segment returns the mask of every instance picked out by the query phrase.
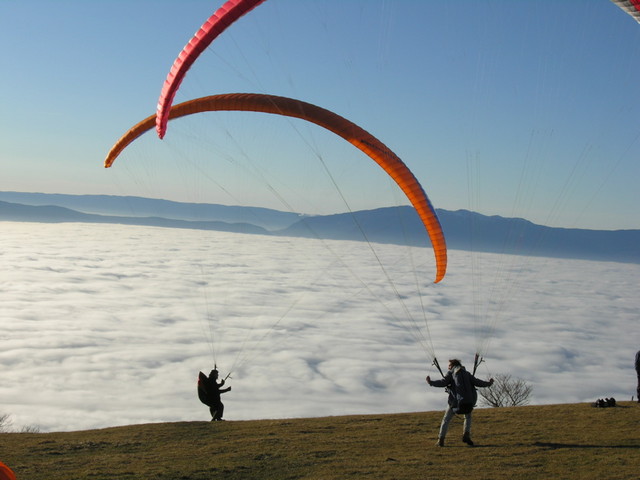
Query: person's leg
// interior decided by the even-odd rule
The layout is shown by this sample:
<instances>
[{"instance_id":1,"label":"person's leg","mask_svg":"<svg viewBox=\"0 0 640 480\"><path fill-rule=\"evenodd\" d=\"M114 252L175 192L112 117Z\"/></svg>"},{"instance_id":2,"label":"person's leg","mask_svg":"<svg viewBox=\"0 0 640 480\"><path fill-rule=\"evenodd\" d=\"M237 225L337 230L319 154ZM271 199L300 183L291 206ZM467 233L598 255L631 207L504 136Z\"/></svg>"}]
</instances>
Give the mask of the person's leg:
<instances>
[{"instance_id":1,"label":"person's leg","mask_svg":"<svg viewBox=\"0 0 640 480\"><path fill-rule=\"evenodd\" d=\"M444 446L444 440L446 436L448 429L449 424L454 415L453 409L449 406L445 412L442 420L439 432L439 436L437 446Z\"/></svg>"},{"instance_id":2,"label":"person's leg","mask_svg":"<svg viewBox=\"0 0 640 480\"><path fill-rule=\"evenodd\" d=\"M224 405L221 403L217 403L210 408L210 411L212 415L212 420L217 421L221 420L223 415L224 409Z\"/></svg>"},{"instance_id":3,"label":"person's leg","mask_svg":"<svg viewBox=\"0 0 640 480\"><path fill-rule=\"evenodd\" d=\"M469 436L471 432L472 420L472 412L468 412L470 413L465 414L464 421L463 429L465 434L469 434Z\"/></svg>"},{"instance_id":4,"label":"person's leg","mask_svg":"<svg viewBox=\"0 0 640 480\"><path fill-rule=\"evenodd\" d=\"M464 425L463 442L469 444L467 445L473 446L474 444L470 437L471 428L472 422L472 412L468 412L470 413L465 414Z\"/></svg>"}]
</instances>

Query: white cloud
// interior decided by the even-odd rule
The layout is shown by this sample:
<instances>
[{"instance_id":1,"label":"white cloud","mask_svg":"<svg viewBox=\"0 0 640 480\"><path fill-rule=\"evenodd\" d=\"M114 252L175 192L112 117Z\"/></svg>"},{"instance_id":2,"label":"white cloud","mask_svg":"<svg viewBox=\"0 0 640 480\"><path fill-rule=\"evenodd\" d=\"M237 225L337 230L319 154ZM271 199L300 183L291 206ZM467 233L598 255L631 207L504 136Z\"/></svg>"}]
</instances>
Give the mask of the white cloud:
<instances>
[{"instance_id":1,"label":"white cloud","mask_svg":"<svg viewBox=\"0 0 640 480\"><path fill-rule=\"evenodd\" d=\"M439 375L429 361L429 339L443 366L454 355L470 365L476 348L486 346L486 361L479 369L479 377L508 372L533 384L533 403L583 402L607 396L628 400L634 392L633 356L640 347L634 334L640 311L638 265L506 256L450 251L449 274L441 285L430 284L434 274L430 250L413 248L413 260L407 258L405 249L389 245L374 245L387 271L383 274L365 243L274 238L209 232L109 225L13 223L3 223L0 334L0 413L12 414L15 426L39 425L43 431L74 430L144 422L208 420L208 409L197 400L195 382L198 370L209 371L215 360L224 374L232 368L231 391L223 396L229 420L397 412L443 409L446 399L441 389L428 388L423 377ZM416 329L424 335L423 308L431 336L420 346ZM414 272L421 278L422 303L417 299ZM390 282L405 301L400 304Z\"/></svg>"}]
</instances>

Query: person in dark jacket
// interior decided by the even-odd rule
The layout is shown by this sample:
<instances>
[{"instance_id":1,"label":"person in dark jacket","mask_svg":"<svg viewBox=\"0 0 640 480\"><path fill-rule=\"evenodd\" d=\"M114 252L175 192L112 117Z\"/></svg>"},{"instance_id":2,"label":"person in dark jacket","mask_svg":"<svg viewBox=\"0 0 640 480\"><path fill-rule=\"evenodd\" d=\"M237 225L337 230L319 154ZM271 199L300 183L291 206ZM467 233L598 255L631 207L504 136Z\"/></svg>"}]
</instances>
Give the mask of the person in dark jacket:
<instances>
[{"instance_id":1,"label":"person in dark jacket","mask_svg":"<svg viewBox=\"0 0 640 480\"><path fill-rule=\"evenodd\" d=\"M637 400L639 404L640 402L640 350L636 353L635 360L635 368L637 375Z\"/></svg>"},{"instance_id":2,"label":"person in dark jacket","mask_svg":"<svg viewBox=\"0 0 640 480\"><path fill-rule=\"evenodd\" d=\"M472 410L477 400L477 393L475 387L488 387L492 385L494 381L492 377L489 381L484 381L476 378L468 372L458 359L450 359L447 373L442 380L431 380L430 376L426 376L426 381L430 386L439 387L446 387L449 395L448 400L448 407L443 417L440 428L437 444L438 447L443 447L449 424L455 413L460 413L465 415L462 441L472 447L474 444L470 437L472 420ZM456 385L464 385L468 385L468 395L466 392L456 391ZM463 402L468 403L467 409L461 403ZM464 401L463 396L469 397ZM459 390L464 387L458 387Z\"/></svg>"},{"instance_id":3,"label":"person in dark jacket","mask_svg":"<svg viewBox=\"0 0 640 480\"><path fill-rule=\"evenodd\" d=\"M221 394L230 391L231 387L222 390L226 380L222 379L219 384L217 381L219 374L218 369L213 369L210 373L207 379L208 381L208 385L207 390L209 399L210 411L212 417L212 421L221 421L223 416L224 406L221 400Z\"/></svg>"}]
</instances>

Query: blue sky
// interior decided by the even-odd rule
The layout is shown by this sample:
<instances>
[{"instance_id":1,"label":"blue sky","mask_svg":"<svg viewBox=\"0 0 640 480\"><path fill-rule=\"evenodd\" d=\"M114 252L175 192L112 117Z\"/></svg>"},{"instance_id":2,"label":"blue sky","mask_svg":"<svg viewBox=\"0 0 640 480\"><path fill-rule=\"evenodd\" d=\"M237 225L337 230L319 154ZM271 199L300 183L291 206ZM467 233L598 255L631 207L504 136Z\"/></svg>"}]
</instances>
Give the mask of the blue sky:
<instances>
[{"instance_id":1,"label":"blue sky","mask_svg":"<svg viewBox=\"0 0 640 480\"><path fill-rule=\"evenodd\" d=\"M470 208L486 214L522 216L536 222L560 226L609 229L640 228L640 161L640 100L636 92L640 77L640 25L609 1L455 1L322 1L267 0L217 39L188 73L176 101L219 93L255 92L289 96L326 107L364 127L393 149L413 170L437 208ZM3 47L3 74L0 78L0 190L79 194L96 193L156 196L175 200L238 203L239 194L229 194L231 184L245 182L244 173L226 176L239 151L263 176L275 174L265 190L300 187L322 213L344 209L315 184L315 169L304 164L294 172L285 161L312 162L300 155L325 160L355 209L382 206L378 189L386 180L351 147L308 126L252 114L205 117L171 124L165 141L148 135L106 171L101 164L111 145L133 124L153 113L163 80L177 53L221 1L30 1L0 0L0 43ZM242 203L281 207L249 186ZM223 167L190 158L203 153L224 158ZM353 154L355 166L342 159Z\"/></svg>"}]
</instances>

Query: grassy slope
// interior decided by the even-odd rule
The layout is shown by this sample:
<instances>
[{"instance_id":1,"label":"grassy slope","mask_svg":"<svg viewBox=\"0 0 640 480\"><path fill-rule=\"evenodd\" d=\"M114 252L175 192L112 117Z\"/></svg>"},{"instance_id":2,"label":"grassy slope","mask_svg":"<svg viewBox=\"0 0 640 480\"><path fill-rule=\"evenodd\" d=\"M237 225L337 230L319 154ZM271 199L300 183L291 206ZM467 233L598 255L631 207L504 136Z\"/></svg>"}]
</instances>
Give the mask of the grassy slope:
<instances>
[{"instance_id":1,"label":"grassy slope","mask_svg":"<svg viewBox=\"0 0 640 480\"><path fill-rule=\"evenodd\" d=\"M442 412L251 421L193 422L137 425L88 431L53 433L0 433L0 459L13 468L19 480L116 479L300 479L493 479L640 479L640 404L623 401L618 408L594 408L587 404L540 406L475 410L473 436L478 446L471 448L461 442L462 419L452 421L445 449L434 446Z\"/></svg>"}]
</instances>

